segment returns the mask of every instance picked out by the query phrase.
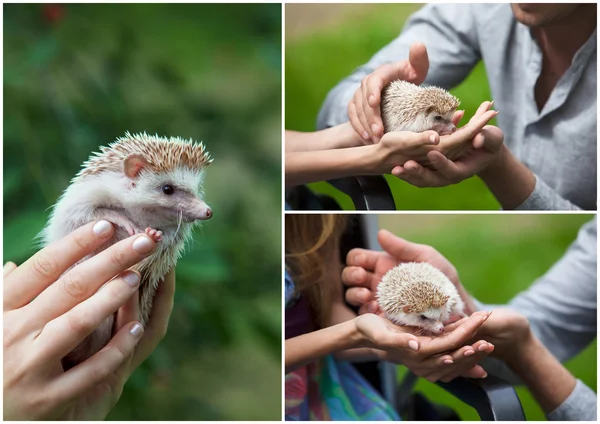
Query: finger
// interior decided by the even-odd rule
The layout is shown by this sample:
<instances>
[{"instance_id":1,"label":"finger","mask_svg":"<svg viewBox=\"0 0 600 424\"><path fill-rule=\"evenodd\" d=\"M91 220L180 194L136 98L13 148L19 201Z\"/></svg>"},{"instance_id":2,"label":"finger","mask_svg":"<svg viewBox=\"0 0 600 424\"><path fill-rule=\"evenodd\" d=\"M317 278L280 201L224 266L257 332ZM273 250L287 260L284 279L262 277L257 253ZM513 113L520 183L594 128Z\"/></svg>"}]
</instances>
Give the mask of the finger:
<instances>
[{"instance_id":1,"label":"finger","mask_svg":"<svg viewBox=\"0 0 600 424\"><path fill-rule=\"evenodd\" d=\"M374 271L377 263L383 254L384 253L372 250L357 248L353 248L355 249L350 250L346 258L346 262L348 266L357 267L363 268L368 271Z\"/></svg>"},{"instance_id":2,"label":"finger","mask_svg":"<svg viewBox=\"0 0 600 424\"><path fill-rule=\"evenodd\" d=\"M482 102L476 111L473 117L481 115L490 110L493 104L493 101L486 101Z\"/></svg>"},{"instance_id":3,"label":"finger","mask_svg":"<svg viewBox=\"0 0 600 424\"><path fill-rule=\"evenodd\" d=\"M427 157L430 161L435 170L439 172L443 177L451 181L457 178L463 179L469 176L464 174L464 170L456 163L446 158L443 154L438 151L432 151L427 153Z\"/></svg>"},{"instance_id":4,"label":"finger","mask_svg":"<svg viewBox=\"0 0 600 424\"><path fill-rule=\"evenodd\" d=\"M474 138L473 139L473 148L478 149L484 146L485 141L485 137L482 131L481 133L476 134Z\"/></svg>"},{"instance_id":5,"label":"finger","mask_svg":"<svg viewBox=\"0 0 600 424\"><path fill-rule=\"evenodd\" d=\"M482 366L478 365L476 365L471 368L465 371L461 374L458 376L469 378L486 378L488 374L487 373Z\"/></svg>"},{"instance_id":6,"label":"finger","mask_svg":"<svg viewBox=\"0 0 600 424\"><path fill-rule=\"evenodd\" d=\"M373 293L369 289L365 288L351 288L346 291L345 298L348 303L353 306L358 307L366 304L374 299Z\"/></svg>"},{"instance_id":7,"label":"finger","mask_svg":"<svg viewBox=\"0 0 600 424\"><path fill-rule=\"evenodd\" d=\"M75 267L62 276L59 280L36 298L28 307L33 307L33 315L38 323L44 324L68 311L74 306L93 295L104 283L123 271L134 265L152 253L157 244L145 234L132 236L119 242Z\"/></svg>"},{"instance_id":8,"label":"finger","mask_svg":"<svg viewBox=\"0 0 600 424\"><path fill-rule=\"evenodd\" d=\"M498 127L490 125L485 125L480 132L483 136L483 143L482 147L489 151L497 151L502 144L504 140L504 136L502 132Z\"/></svg>"},{"instance_id":9,"label":"finger","mask_svg":"<svg viewBox=\"0 0 600 424\"><path fill-rule=\"evenodd\" d=\"M136 290L133 295L127 301L124 305L119 308L116 315L115 329L118 331L125 325L133 321L137 321L139 318L139 290Z\"/></svg>"},{"instance_id":10,"label":"finger","mask_svg":"<svg viewBox=\"0 0 600 424\"><path fill-rule=\"evenodd\" d=\"M369 313L378 315L382 316L386 315L380 309L378 304L376 300L372 300L359 308L359 315Z\"/></svg>"},{"instance_id":11,"label":"finger","mask_svg":"<svg viewBox=\"0 0 600 424\"><path fill-rule=\"evenodd\" d=\"M469 317L465 317L457 321L447 325L445 325L445 332L453 331L456 328L461 325L469 319Z\"/></svg>"},{"instance_id":12,"label":"finger","mask_svg":"<svg viewBox=\"0 0 600 424\"><path fill-rule=\"evenodd\" d=\"M371 272L366 271L363 267L346 267L342 272L342 281L344 285L351 287L365 287L370 288L375 286L379 281L376 281L375 275Z\"/></svg>"},{"instance_id":13,"label":"finger","mask_svg":"<svg viewBox=\"0 0 600 424\"><path fill-rule=\"evenodd\" d=\"M444 137L444 145L448 147L449 149L463 144L468 141L472 140L476 134L480 132L485 125L499 113L493 110L491 111L487 111L479 115L475 115L469 122L468 124L458 129L450 135Z\"/></svg>"},{"instance_id":14,"label":"finger","mask_svg":"<svg viewBox=\"0 0 600 424\"><path fill-rule=\"evenodd\" d=\"M351 124L356 132L366 141L370 140L369 134L362 125L358 117L354 100L349 105L348 114Z\"/></svg>"},{"instance_id":15,"label":"finger","mask_svg":"<svg viewBox=\"0 0 600 424\"><path fill-rule=\"evenodd\" d=\"M27 304L51 284L55 282L67 269L87 255L93 252L108 240L114 232L114 226L104 219L99 221L90 223L79 228L60 240L51 244L38 252L11 273L4 282L4 309L17 309Z\"/></svg>"},{"instance_id":16,"label":"finger","mask_svg":"<svg viewBox=\"0 0 600 424\"><path fill-rule=\"evenodd\" d=\"M427 339L427 343L423 343L422 352L432 355L438 353L446 352L455 349L459 346L464 345L466 341L473 337L476 332L486 320L489 315L477 314L473 314L466 322L456 328L451 332L446 332L442 335L438 337Z\"/></svg>"},{"instance_id":17,"label":"finger","mask_svg":"<svg viewBox=\"0 0 600 424\"><path fill-rule=\"evenodd\" d=\"M385 251L399 262L407 262L416 261L423 252L424 245L413 243L407 240L397 236L387 230L383 229L378 232L378 240L381 246Z\"/></svg>"},{"instance_id":18,"label":"finger","mask_svg":"<svg viewBox=\"0 0 600 424\"><path fill-rule=\"evenodd\" d=\"M17 265L14 263L9 261L9 262L6 263L3 268L3 277L5 278L13 271L17 268Z\"/></svg>"},{"instance_id":19,"label":"finger","mask_svg":"<svg viewBox=\"0 0 600 424\"><path fill-rule=\"evenodd\" d=\"M486 341L481 340L470 346L465 346L459 349L452 354L453 365L447 368L440 378L442 381L447 382L471 370L489 354L492 351L487 349L491 346ZM472 371L471 374L474 378L483 378L483 376Z\"/></svg>"},{"instance_id":20,"label":"finger","mask_svg":"<svg viewBox=\"0 0 600 424\"><path fill-rule=\"evenodd\" d=\"M49 390L56 398L65 402L77 397L86 392L95 386L107 380L121 365L129 360L137 344L140 340L144 331L140 323L133 322L124 326L103 349L87 360L76 366L56 379ZM124 385L124 380L121 379L119 383Z\"/></svg>"},{"instance_id":21,"label":"finger","mask_svg":"<svg viewBox=\"0 0 600 424\"><path fill-rule=\"evenodd\" d=\"M411 45L409 52L409 62L411 67L414 71L415 75L410 81L418 85L423 83L426 78L428 71L429 67L429 63L427 50L425 45L421 43L415 43Z\"/></svg>"},{"instance_id":22,"label":"finger","mask_svg":"<svg viewBox=\"0 0 600 424\"><path fill-rule=\"evenodd\" d=\"M384 88L392 80L384 80L378 71L376 71L368 76L363 87L363 99L367 100L363 104L365 115L370 126L371 132L374 138L374 142L378 142L384 131L383 123L381 117L381 110L380 106L381 94Z\"/></svg>"},{"instance_id":23,"label":"finger","mask_svg":"<svg viewBox=\"0 0 600 424\"><path fill-rule=\"evenodd\" d=\"M390 173L398 178L402 178L400 177L405 174L406 170L405 172L404 167L399 165L399 166L394 167Z\"/></svg>"},{"instance_id":24,"label":"finger","mask_svg":"<svg viewBox=\"0 0 600 424\"><path fill-rule=\"evenodd\" d=\"M159 284L153 302L152 311L145 329L145 334L135 351L131 364L131 371L138 367L155 349L166 334L168 327L169 321L173 308L176 283L175 269L173 268Z\"/></svg>"},{"instance_id":25,"label":"finger","mask_svg":"<svg viewBox=\"0 0 600 424\"><path fill-rule=\"evenodd\" d=\"M464 116L465 112L464 110L458 110L460 111L456 111L453 116L452 121L457 128L458 126L458 125Z\"/></svg>"},{"instance_id":26,"label":"finger","mask_svg":"<svg viewBox=\"0 0 600 424\"><path fill-rule=\"evenodd\" d=\"M357 91L357 94L355 94L354 101L356 109L357 116L362 126L367 132L369 135L369 139L373 139L373 135L368 123L364 110L363 100L361 95L361 91Z\"/></svg>"},{"instance_id":27,"label":"finger","mask_svg":"<svg viewBox=\"0 0 600 424\"><path fill-rule=\"evenodd\" d=\"M60 359L70 352L89 335L121 307L126 304L138 289L141 275L133 271L126 271L118 277L112 280L94 295L76 306L65 314L53 320L46 325L36 339L36 343L44 353L44 357Z\"/></svg>"},{"instance_id":28,"label":"finger","mask_svg":"<svg viewBox=\"0 0 600 424\"><path fill-rule=\"evenodd\" d=\"M403 149L412 149L430 145L437 145L440 141L440 137L438 133L434 131L425 131L421 133L417 133L406 131L399 131L397 132L390 132L385 135L388 143L397 143Z\"/></svg>"}]
</instances>

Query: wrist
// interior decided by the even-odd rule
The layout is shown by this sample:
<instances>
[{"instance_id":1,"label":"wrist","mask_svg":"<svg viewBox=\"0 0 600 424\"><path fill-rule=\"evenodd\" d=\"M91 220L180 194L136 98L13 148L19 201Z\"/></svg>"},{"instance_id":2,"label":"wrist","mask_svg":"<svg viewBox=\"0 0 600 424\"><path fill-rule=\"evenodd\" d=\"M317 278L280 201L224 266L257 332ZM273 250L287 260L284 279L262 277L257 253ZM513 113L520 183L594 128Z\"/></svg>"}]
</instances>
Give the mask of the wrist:
<instances>
[{"instance_id":1,"label":"wrist","mask_svg":"<svg viewBox=\"0 0 600 424\"><path fill-rule=\"evenodd\" d=\"M546 349L530 330L527 336L515 344L513 352L509 357L502 358L506 364L518 374L523 370L531 369L531 364L544 355L549 353Z\"/></svg>"},{"instance_id":2,"label":"wrist","mask_svg":"<svg viewBox=\"0 0 600 424\"><path fill-rule=\"evenodd\" d=\"M346 148L363 146L365 142L359 134L355 130L349 122L333 127L336 131L335 139L337 140L337 145L333 148Z\"/></svg>"}]
</instances>

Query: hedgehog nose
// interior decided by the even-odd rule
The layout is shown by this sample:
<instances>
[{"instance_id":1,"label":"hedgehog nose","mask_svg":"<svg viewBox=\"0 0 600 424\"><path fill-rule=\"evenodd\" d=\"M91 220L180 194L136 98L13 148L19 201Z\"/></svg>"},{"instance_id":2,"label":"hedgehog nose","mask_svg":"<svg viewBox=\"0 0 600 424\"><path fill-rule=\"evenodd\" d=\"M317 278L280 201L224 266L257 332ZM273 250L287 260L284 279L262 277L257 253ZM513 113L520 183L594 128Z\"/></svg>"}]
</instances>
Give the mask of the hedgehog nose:
<instances>
[{"instance_id":1,"label":"hedgehog nose","mask_svg":"<svg viewBox=\"0 0 600 424\"><path fill-rule=\"evenodd\" d=\"M453 133L457 130L456 126L453 125L451 128L451 133Z\"/></svg>"},{"instance_id":2,"label":"hedgehog nose","mask_svg":"<svg viewBox=\"0 0 600 424\"><path fill-rule=\"evenodd\" d=\"M445 332L445 328L443 327L442 326L439 330L439 332L440 334Z\"/></svg>"},{"instance_id":3,"label":"hedgehog nose","mask_svg":"<svg viewBox=\"0 0 600 424\"><path fill-rule=\"evenodd\" d=\"M212 210L209 208L207 208L205 212L205 219L210 219L212 216Z\"/></svg>"}]
</instances>

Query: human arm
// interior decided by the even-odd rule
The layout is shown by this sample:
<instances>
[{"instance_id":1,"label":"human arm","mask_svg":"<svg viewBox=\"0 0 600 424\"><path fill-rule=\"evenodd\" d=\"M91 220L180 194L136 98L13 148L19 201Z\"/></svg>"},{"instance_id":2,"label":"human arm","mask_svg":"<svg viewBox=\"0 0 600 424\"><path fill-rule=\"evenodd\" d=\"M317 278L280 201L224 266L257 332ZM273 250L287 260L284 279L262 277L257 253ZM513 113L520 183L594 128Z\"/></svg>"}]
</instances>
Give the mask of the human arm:
<instances>
[{"instance_id":1,"label":"human arm","mask_svg":"<svg viewBox=\"0 0 600 424\"><path fill-rule=\"evenodd\" d=\"M118 401L124 384L131 373L150 353L164 334L172 306L173 274L166 279L165 288L160 289L155 302L155 308L145 331L136 320L137 314L139 275L127 269L152 253L155 247L155 242L145 235L136 235L120 242L62 274L78 261L104 244L114 232L113 226L105 220L83 226L64 238L43 249L19 267L9 263L4 267L4 419L61 419L80 420L103 419ZM108 317L117 312L116 332L109 344L89 359L64 373L60 360ZM102 289L98 289L110 280Z\"/></svg>"},{"instance_id":2,"label":"human arm","mask_svg":"<svg viewBox=\"0 0 600 424\"><path fill-rule=\"evenodd\" d=\"M462 81L480 59L478 37L472 5L464 4L428 4L413 14L407 21L401 34L372 57L369 62L357 69L330 91L319 113L317 124L318 130L348 121L348 106L361 82L367 76L383 65L388 64L395 64L393 69L386 73L386 79L402 78L417 83L423 82L447 88L453 87ZM406 65L399 62L408 59L410 47L415 43L424 43L429 55L429 62L424 75L407 74L404 70ZM365 93L365 101L371 94L379 95L384 84L380 81L371 81L370 86L379 87L379 93ZM376 121L369 122L369 127L373 122L382 125L380 116L376 116ZM372 109L378 111L378 100ZM381 131L377 134L381 136Z\"/></svg>"},{"instance_id":3,"label":"human arm","mask_svg":"<svg viewBox=\"0 0 600 424\"><path fill-rule=\"evenodd\" d=\"M285 131L285 154L293 152L302 152L337 149L356 147L363 145L361 139L352 128L349 123L345 123L315 132L303 132L288 130Z\"/></svg>"}]
</instances>

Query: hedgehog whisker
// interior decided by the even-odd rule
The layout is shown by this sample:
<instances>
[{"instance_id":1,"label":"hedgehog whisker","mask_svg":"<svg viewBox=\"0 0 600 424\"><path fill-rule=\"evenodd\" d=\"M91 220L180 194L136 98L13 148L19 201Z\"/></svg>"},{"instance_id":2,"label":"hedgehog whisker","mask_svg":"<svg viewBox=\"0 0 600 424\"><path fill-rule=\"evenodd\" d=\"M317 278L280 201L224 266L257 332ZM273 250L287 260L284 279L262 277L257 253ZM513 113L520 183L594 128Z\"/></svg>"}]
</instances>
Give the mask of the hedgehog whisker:
<instances>
[{"instance_id":1,"label":"hedgehog whisker","mask_svg":"<svg viewBox=\"0 0 600 424\"><path fill-rule=\"evenodd\" d=\"M179 210L178 211L178 224L174 238L176 237L178 233L181 226L182 220L182 215L183 213L181 209Z\"/></svg>"}]
</instances>

